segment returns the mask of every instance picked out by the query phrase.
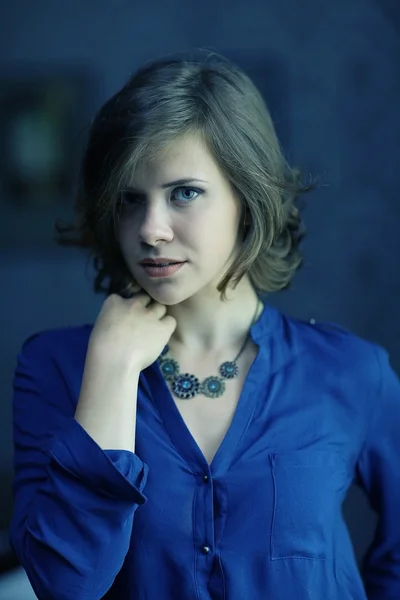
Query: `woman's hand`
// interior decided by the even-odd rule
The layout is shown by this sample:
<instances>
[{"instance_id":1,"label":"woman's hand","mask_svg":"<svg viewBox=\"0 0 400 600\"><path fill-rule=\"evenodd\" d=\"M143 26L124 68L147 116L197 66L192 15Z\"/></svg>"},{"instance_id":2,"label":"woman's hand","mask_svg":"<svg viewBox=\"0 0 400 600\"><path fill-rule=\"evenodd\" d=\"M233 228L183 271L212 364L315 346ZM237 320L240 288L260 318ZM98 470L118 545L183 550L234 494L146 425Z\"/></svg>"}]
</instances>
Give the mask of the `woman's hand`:
<instances>
[{"instance_id":1,"label":"woman's hand","mask_svg":"<svg viewBox=\"0 0 400 600\"><path fill-rule=\"evenodd\" d=\"M140 292L132 298L126 300L115 294L110 295L104 302L95 324L90 338L88 351L100 362L102 368L134 370L134 372L141 371L154 362L159 356L176 328L176 321L172 316L168 315L166 306L154 301L145 292Z\"/></svg>"}]
</instances>

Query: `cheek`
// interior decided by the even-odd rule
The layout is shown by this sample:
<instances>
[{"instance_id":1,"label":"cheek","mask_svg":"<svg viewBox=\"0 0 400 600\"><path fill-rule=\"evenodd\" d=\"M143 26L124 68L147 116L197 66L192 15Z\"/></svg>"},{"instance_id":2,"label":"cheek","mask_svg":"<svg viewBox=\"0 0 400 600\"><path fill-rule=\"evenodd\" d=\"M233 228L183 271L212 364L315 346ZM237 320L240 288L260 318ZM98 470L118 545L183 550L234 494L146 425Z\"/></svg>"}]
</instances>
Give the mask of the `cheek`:
<instances>
[{"instance_id":1,"label":"cheek","mask_svg":"<svg viewBox=\"0 0 400 600\"><path fill-rule=\"evenodd\" d=\"M122 256L128 264L134 262L135 248L135 235L133 231L125 227L120 229L119 234L117 238Z\"/></svg>"},{"instance_id":2,"label":"cheek","mask_svg":"<svg viewBox=\"0 0 400 600\"><path fill-rule=\"evenodd\" d=\"M230 245L236 241L238 229L238 221L235 214L229 211L222 211L210 219L206 226L206 230L212 232L215 238L219 239L221 244Z\"/></svg>"},{"instance_id":3,"label":"cheek","mask_svg":"<svg viewBox=\"0 0 400 600\"><path fill-rule=\"evenodd\" d=\"M196 222L195 234L197 236L192 240L197 240L197 246L201 245L202 251L205 261L211 265L213 261L217 262L219 268L219 263L223 263L228 259L236 245L238 239L237 224L230 215L222 214L220 215L215 215L205 222Z\"/></svg>"}]
</instances>

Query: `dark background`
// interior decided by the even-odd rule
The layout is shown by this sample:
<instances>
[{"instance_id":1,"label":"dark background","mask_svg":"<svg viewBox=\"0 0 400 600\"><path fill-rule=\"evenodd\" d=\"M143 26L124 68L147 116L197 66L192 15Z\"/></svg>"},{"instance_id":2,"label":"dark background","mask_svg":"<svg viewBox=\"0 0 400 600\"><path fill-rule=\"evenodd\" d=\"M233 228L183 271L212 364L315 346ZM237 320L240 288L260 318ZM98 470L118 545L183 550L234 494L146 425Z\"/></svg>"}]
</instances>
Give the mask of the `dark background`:
<instances>
[{"instance_id":1,"label":"dark background","mask_svg":"<svg viewBox=\"0 0 400 600\"><path fill-rule=\"evenodd\" d=\"M309 232L304 245L305 268L296 276L292 290L269 298L271 303L295 317L334 321L389 349L395 369L400 371L399 266L400 238L398 234L400 218L399 194L400 106L400 2L396 0L273 0L193 3L182 0L169 2L99 1L16 0L0 7L0 286L0 529L6 530L11 516L12 441L11 422L12 377L17 353L27 335L43 329L94 321L103 299L93 295L84 256L73 250L59 249L52 241L53 219L71 216L74 175L91 114L145 61L173 52L207 46L238 61L255 80L268 101L288 160L308 173L321 176L323 185L309 197L305 217ZM351 490L344 509L359 560L370 540L375 521L361 492ZM53 95L42 126L30 127L21 115L31 114L42 88L55 78L60 80L71 103L66 107ZM49 163L55 165L53 174L42 171ZM54 133L42 139L46 126Z\"/></svg>"}]
</instances>

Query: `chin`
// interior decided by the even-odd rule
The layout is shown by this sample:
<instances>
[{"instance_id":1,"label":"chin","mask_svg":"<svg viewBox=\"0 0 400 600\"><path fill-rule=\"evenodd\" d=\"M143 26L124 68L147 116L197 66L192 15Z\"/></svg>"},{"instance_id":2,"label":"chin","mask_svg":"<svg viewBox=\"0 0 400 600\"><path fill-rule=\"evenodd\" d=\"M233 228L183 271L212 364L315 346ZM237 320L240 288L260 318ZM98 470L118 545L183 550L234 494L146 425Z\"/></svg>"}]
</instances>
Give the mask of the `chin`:
<instances>
[{"instance_id":1,"label":"chin","mask_svg":"<svg viewBox=\"0 0 400 600\"><path fill-rule=\"evenodd\" d=\"M141 287L141 289L155 301L166 306L176 306L203 292L209 287L213 287L213 282L204 282L203 278L197 277L184 277L179 281L173 279L151 279L140 277L133 273L135 279Z\"/></svg>"},{"instance_id":2,"label":"chin","mask_svg":"<svg viewBox=\"0 0 400 600\"><path fill-rule=\"evenodd\" d=\"M141 289L147 294L155 301L163 305L168 306L172 306L177 305L181 303L189 297L176 289L164 289L160 286L146 286Z\"/></svg>"}]
</instances>

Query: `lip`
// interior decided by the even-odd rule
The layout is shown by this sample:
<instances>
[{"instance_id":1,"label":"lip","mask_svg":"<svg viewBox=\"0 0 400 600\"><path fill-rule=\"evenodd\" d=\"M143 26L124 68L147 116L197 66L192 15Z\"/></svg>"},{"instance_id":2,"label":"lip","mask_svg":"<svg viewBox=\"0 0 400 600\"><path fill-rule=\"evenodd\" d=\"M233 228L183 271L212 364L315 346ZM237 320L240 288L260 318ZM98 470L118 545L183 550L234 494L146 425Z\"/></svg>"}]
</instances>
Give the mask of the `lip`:
<instances>
[{"instance_id":1,"label":"lip","mask_svg":"<svg viewBox=\"0 0 400 600\"><path fill-rule=\"evenodd\" d=\"M151 258L144 259L144 260L139 263L142 265L151 265L169 263L181 263L186 261L181 261L176 259L170 258L160 257L155 259Z\"/></svg>"},{"instance_id":2,"label":"lip","mask_svg":"<svg viewBox=\"0 0 400 600\"><path fill-rule=\"evenodd\" d=\"M172 276L186 264L186 261L179 263L161 266L157 266L154 264L145 263L141 265L147 275L152 278L164 278Z\"/></svg>"}]
</instances>

